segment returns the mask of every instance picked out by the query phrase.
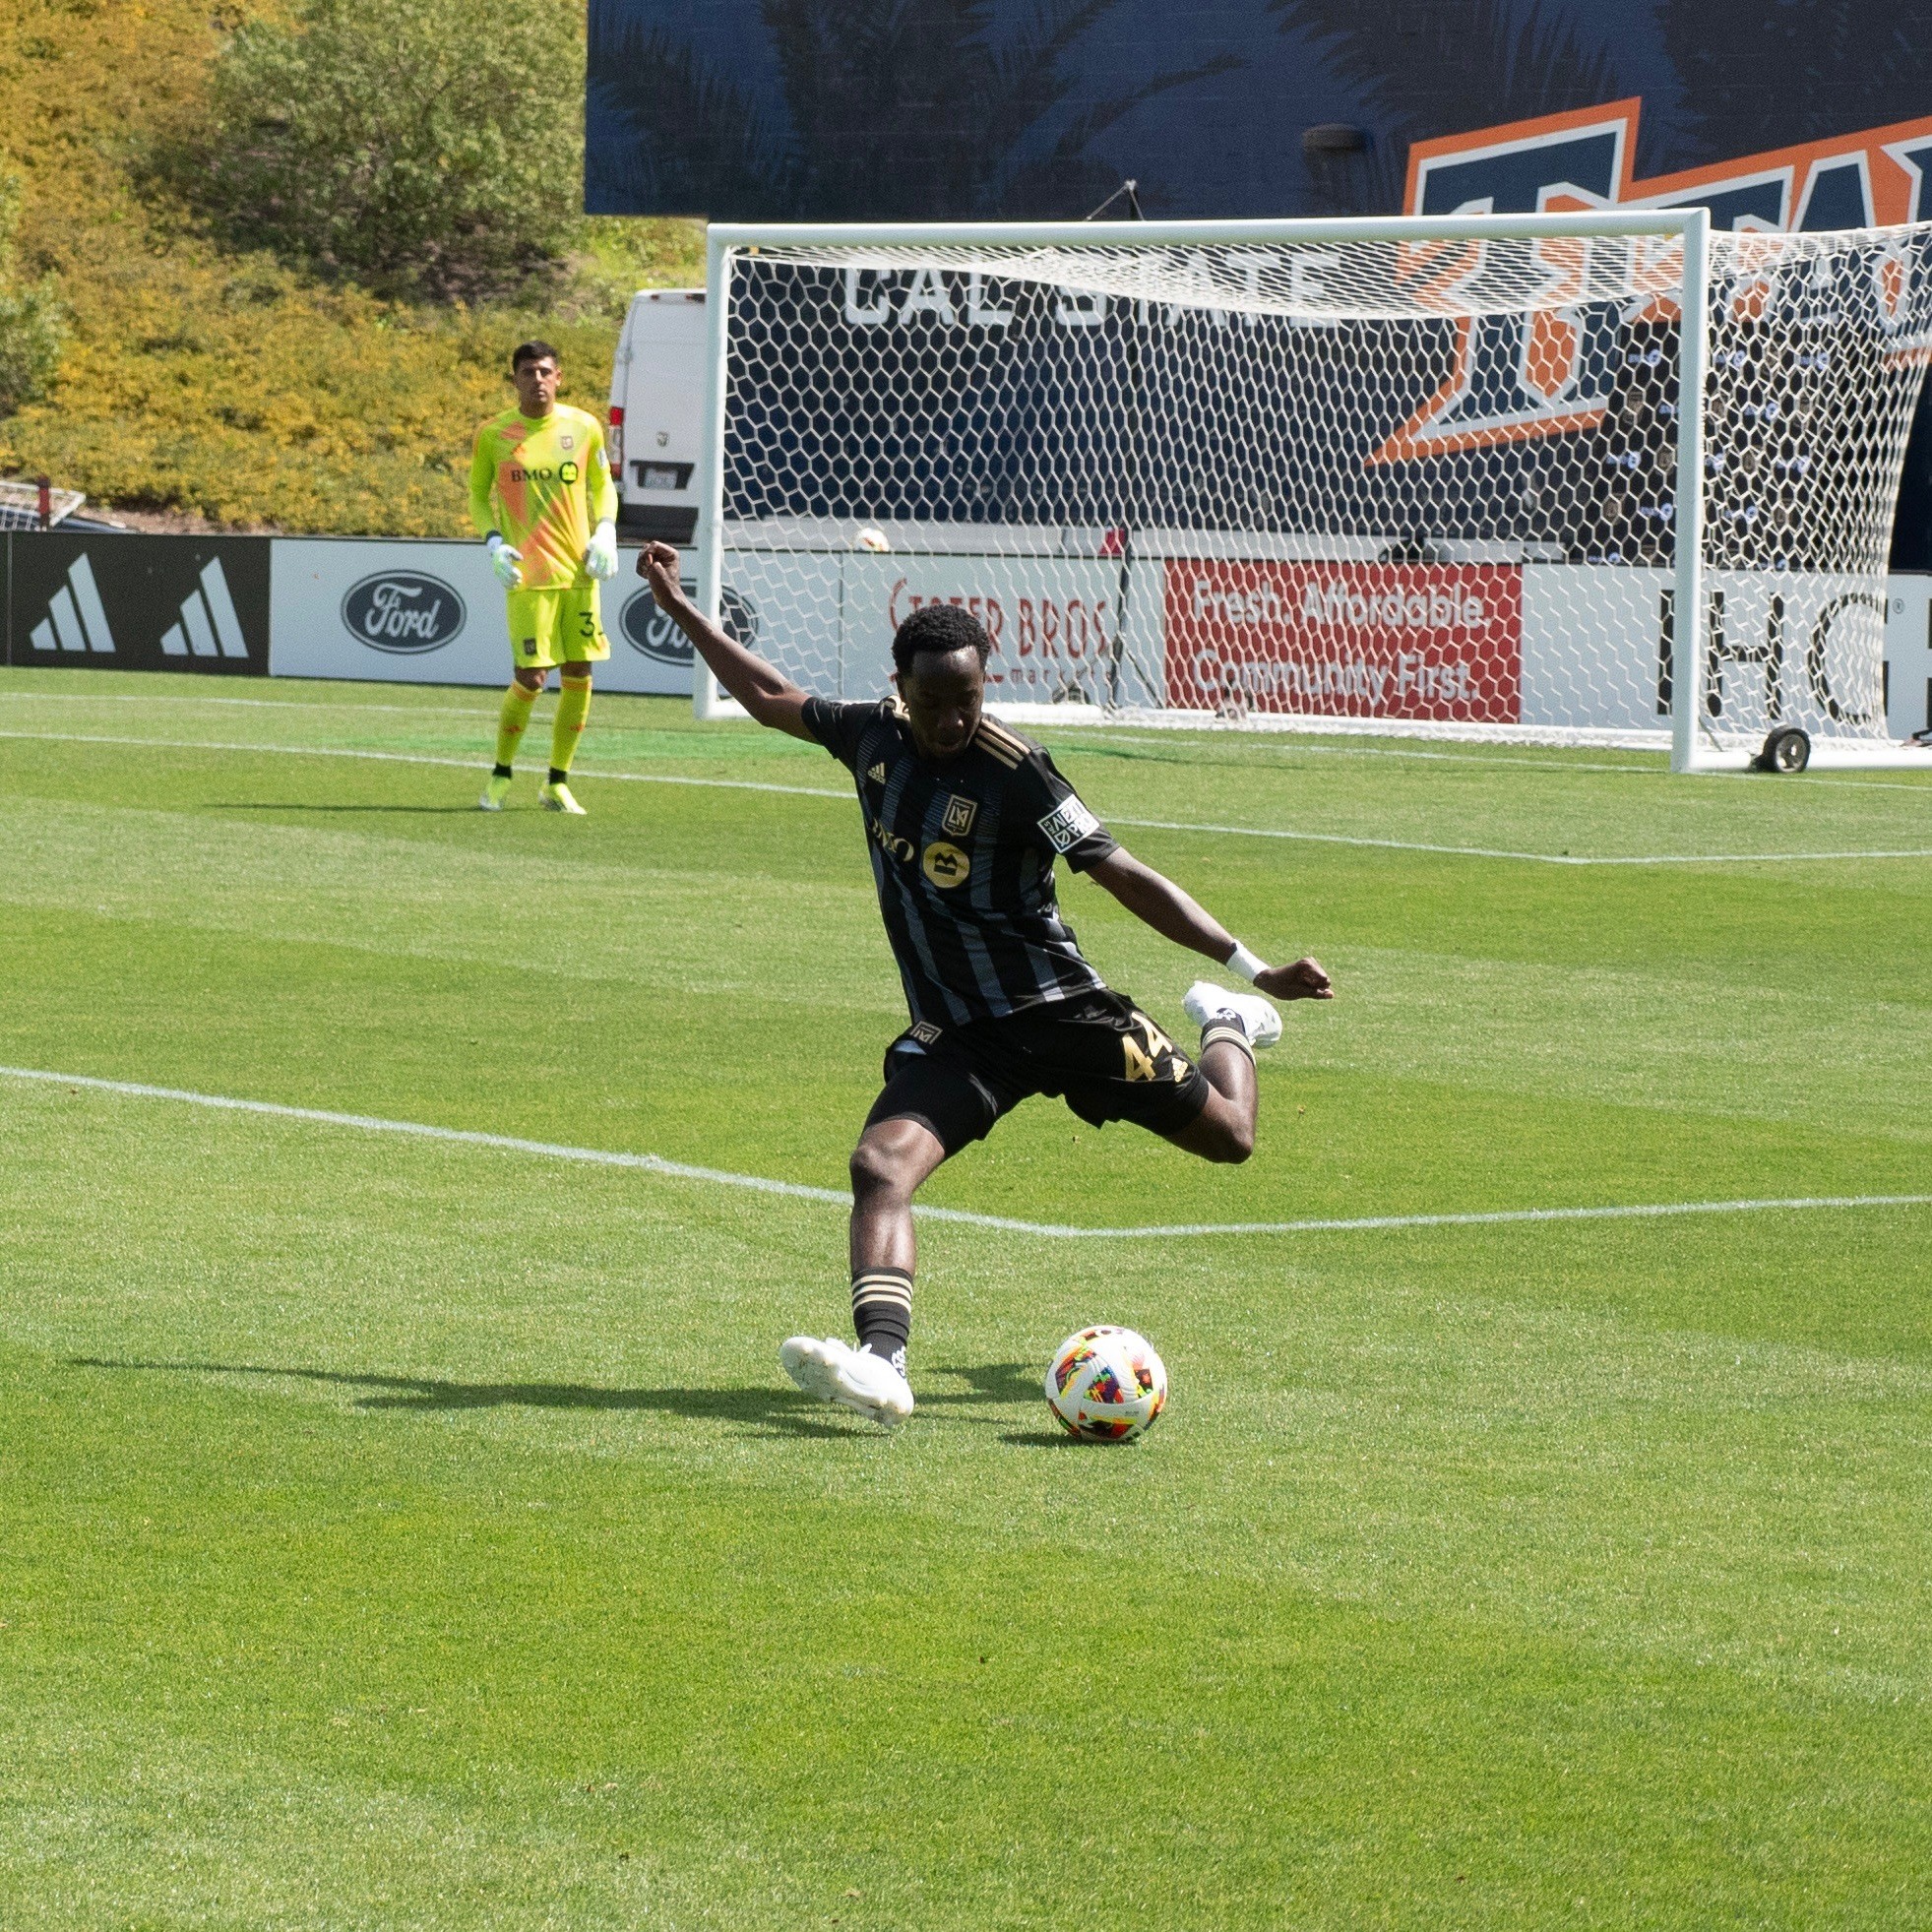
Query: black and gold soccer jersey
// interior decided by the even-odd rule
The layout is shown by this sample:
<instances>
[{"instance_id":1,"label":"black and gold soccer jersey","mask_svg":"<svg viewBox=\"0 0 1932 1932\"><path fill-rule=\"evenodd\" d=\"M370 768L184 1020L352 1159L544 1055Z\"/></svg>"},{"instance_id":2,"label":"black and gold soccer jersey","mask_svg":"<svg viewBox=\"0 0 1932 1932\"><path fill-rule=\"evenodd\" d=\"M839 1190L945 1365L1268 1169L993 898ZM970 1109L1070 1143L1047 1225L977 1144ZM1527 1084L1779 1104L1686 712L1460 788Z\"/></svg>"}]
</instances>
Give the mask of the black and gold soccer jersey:
<instances>
[{"instance_id":1,"label":"black and gold soccer jersey","mask_svg":"<svg viewBox=\"0 0 1932 1932\"><path fill-rule=\"evenodd\" d=\"M914 1023L958 1026L1090 993L1103 986L1059 913L1053 860L1084 871L1117 850L1117 844L1059 773L1047 752L984 716L966 751L942 766L929 765L915 749L900 700L839 704L813 697L804 707L803 721L816 739L852 772L864 819L881 910Z\"/></svg>"}]
</instances>

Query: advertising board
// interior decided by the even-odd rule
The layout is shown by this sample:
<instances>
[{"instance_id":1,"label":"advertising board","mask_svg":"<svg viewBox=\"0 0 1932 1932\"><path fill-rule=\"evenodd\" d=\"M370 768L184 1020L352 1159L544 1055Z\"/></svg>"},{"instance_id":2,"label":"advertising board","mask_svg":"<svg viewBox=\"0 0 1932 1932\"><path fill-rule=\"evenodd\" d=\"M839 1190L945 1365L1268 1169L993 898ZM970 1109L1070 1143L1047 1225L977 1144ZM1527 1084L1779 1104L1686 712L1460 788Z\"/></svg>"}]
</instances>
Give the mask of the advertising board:
<instances>
[{"instance_id":1,"label":"advertising board","mask_svg":"<svg viewBox=\"0 0 1932 1932\"><path fill-rule=\"evenodd\" d=\"M10 535L9 656L10 663L144 670L177 670L226 676L267 674L270 655L270 538L36 532Z\"/></svg>"},{"instance_id":2,"label":"advertising board","mask_svg":"<svg viewBox=\"0 0 1932 1932\"><path fill-rule=\"evenodd\" d=\"M1141 564L1128 571L1126 608L1122 604L1123 571L1118 563L1095 560L1003 556L852 556L843 560L841 611L841 688L847 698L884 695L891 667L890 647L897 625L925 603L961 604L985 625L994 646L987 678L990 701L1033 704L1078 700L1157 706L1161 701L1157 610L1142 602L1157 583L1153 568ZM1125 648L1116 659L1113 647L1125 628Z\"/></svg>"},{"instance_id":3,"label":"advertising board","mask_svg":"<svg viewBox=\"0 0 1932 1932\"><path fill-rule=\"evenodd\" d=\"M511 671L503 593L479 543L289 537L276 540L270 596L275 675L458 685L500 685ZM635 551L621 554L619 575L602 589L601 605L612 655L595 673L600 689L684 696L690 692L690 650L658 614L634 569Z\"/></svg>"},{"instance_id":4,"label":"advertising board","mask_svg":"<svg viewBox=\"0 0 1932 1932\"><path fill-rule=\"evenodd\" d=\"M1215 709L1235 701L1256 712L1511 723L1519 717L1522 652L1523 570L1515 565L1424 564L1168 559L1165 568L1165 654L1167 704L1183 709Z\"/></svg>"}]
</instances>

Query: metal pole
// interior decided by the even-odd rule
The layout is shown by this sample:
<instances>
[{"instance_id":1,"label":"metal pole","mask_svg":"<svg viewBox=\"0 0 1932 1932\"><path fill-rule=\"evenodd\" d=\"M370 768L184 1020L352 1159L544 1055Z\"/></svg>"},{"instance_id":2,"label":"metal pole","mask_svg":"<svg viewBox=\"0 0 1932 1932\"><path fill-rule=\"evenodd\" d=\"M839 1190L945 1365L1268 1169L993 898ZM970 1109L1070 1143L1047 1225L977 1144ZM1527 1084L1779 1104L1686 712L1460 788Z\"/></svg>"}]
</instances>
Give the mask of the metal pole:
<instances>
[{"instance_id":1,"label":"metal pole","mask_svg":"<svg viewBox=\"0 0 1932 1932\"><path fill-rule=\"evenodd\" d=\"M1127 336L1129 383L1125 471L1120 502L1121 539L1117 580L1115 635L1108 661L1106 703L1112 708L1119 708L1122 663L1131 612L1135 531L1140 528L1145 508L1145 497L1142 486L1144 462L1144 414L1146 376L1144 361L1145 301L1131 301L1127 308Z\"/></svg>"},{"instance_id":2,"label":"metal pole","mask_svg":"<svg viewBox=\"0 0 1932 1932\"><path fill-rule=\"evenodd\" d=\"M714 225L708 234L708 360L704 453L708 467L701 501L698 537L699 606L714 623L721 622L722 557L728 333L732 249L721 228ZM693 682L693 715L700 721L722 717L722 700L714 676L694 652Z\"/></svg>"},{"instance_id":3,"label":"metal pole","mask_svg":"<svg viewBox=\"0 0 1932 1932\"><path fill-rule=\"evenodd\" d=\"M1671 771L1685 774L1700 769L1698 734L1704 692L1703 661L1707 623L1704 571L1705 443L1705 387L1709 342L1709 210L1690 210L1684 226L1678 388L1679 446L1675 494L1675 578L1671 663L1672 720Z\"/></svg>"},{"instance_id":4,"label":"metal pole","mask_svg":"<svg viewBox=\"0 0 1932 1932\"><path fill-rule=\"evenodd\" d=\"M714 224L710 231L714 247L818 248L913 247L1110 247L1231 243L1391 241L1444 238L1543 238L1683 234L1692 217L1706 211L1674 209L1504 216L1338 218L1289 218L1244 220L1146 220L982 223Z\"/></svg>"}]
</instances>

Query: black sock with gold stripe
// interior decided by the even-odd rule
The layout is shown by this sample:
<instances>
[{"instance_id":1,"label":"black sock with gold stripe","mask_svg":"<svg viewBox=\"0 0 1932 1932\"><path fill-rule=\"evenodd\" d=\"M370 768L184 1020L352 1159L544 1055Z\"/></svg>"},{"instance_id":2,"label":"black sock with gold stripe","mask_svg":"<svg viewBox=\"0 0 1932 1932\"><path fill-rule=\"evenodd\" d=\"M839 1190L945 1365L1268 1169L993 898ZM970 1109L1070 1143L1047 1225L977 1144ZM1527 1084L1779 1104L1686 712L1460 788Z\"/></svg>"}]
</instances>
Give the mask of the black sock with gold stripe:
<instances>
[{"instance_id":1,"label":"black sock with gold stripe","mask_svg":"<svg viewBox=\"0 0 1932 1932\"><path fill-rule=\"evenodd\" d=\"M892 1363L904 1375L909 1339L912 1278L905 1270L873 1269L854 1276L851 1288L853 1321L859 1344Z\"/></svg>"},{"instance_id":2,"label":"black sock with gold stripe","mask_svg":"<svg viewBox=\"0 0 1932 1932\"><path fill-rule=\"evenodd\" d=\"M1254 1060L1254 1047L1246 1031L1230 1013L1214 1016L1202 1028L1199 1052L1204 1055L1211 1046L1222 1043L1233 1045L1246 1055L1250 1061Z\"/></svg>"}]
</instances>

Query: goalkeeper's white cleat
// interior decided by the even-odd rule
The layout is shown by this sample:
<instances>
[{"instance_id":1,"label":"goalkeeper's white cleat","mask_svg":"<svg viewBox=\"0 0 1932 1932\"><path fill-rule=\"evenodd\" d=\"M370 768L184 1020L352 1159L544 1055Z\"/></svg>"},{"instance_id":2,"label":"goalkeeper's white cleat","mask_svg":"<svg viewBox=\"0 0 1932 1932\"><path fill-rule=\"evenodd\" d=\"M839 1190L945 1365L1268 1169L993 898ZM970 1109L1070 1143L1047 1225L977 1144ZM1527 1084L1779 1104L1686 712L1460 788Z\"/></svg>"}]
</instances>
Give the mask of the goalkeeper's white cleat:
<instances>
[{"instance_id":1,"label":"goalkeeper's white cleat","mask_svg":"<svg viewBox=\"0 0 1932 1932\"><path fill-rule=\"evenodd\" d=\"M914 1401L907 1381L888 1360L838 1340L795 1336L780 1343L779 1362L788 1376L803 1393L845 1406L890 1431L913 1412Z\"/></svg>"},{"instance_id":2,"label":"goalkeeper's white cleat","mask_svg":"<svg viewBox=\"0 0 1932 1932\"><path fill-rule=\"evenodd\" d=\"M539 787L538 802L543 809L574 816L588 816L586 810L575 798L566 782L560 781L553 783L547 781Z\"/></svg>"},{"instance_id":3,"label":"goalkeeper's white cleat","mask_svg":"<svg viewBox=\"0 0 1932 1932\"><path fill-rule=\"evenodd\" d=\"M1281 1017L1273 1004L1262 996L1232 991L1202 979L1192 984L1183 999L1184 1012L1198 1025L1205 1028L1211 1021L1223 1016L1231 1017L1242 1028L1254 1048L1260 1049L1278 1042L1282 1032Z\"/></svg>"}]
</instances>

